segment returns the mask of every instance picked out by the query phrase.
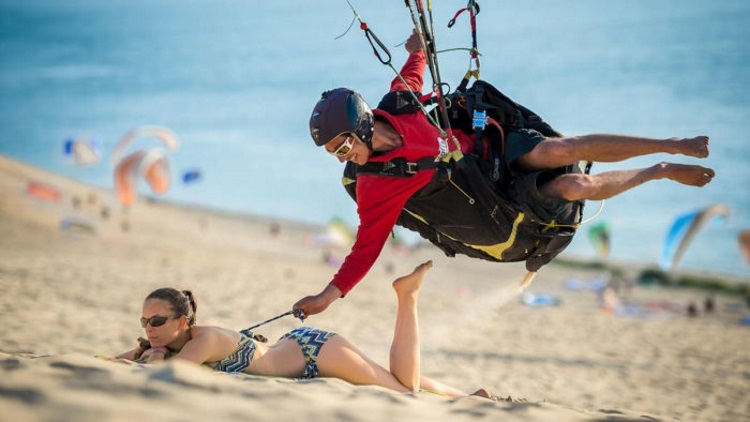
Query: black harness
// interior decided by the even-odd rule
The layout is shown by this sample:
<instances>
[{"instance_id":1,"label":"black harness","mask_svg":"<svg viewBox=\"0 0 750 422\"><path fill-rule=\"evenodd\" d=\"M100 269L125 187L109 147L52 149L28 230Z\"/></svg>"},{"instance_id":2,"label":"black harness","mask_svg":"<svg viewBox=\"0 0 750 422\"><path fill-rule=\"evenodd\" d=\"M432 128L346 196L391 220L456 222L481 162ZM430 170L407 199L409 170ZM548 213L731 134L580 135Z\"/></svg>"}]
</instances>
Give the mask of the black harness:
<instances>
[{"instance_id":1,"label":"black harness","mask_svg":"<svg viewBox=\"0 0 750 422\"><path fill-rule=\"evenodd\" d=\"M363 165L356 166L356 175L363 174L368 174L387 177L411 177L419 172L436 168L439 164L435 162L434 157L425 157L417 161L409 161L404 158L395 158L386 162L369 162Z\"/></svg>"},{"instance_id":2,"label":"black harness","mask_svg":"<svg viewBox=\"0 0 750 422\"><path fill-rule=\"evenodd\" d=\"M356 180L358 175L365 174L383 177L410 177L420 171L434 169L435 173L430 182L408 200L397 221L398 225L417 232L451 257L458 253L491 261L502 262L526 261L528 271L536 271L555 257L571 242L582 216L584 202L569 202L554 222L536 215L531 208L515 202L511 196L509 188L513 180L513 173L504 163L504 144L506 133L521 128L534 129L546 136L562 136L537 115L526 108L514 102L488 83L478 80L469 90L451 94L451 106L448 110L451 127L477 134L476 154L465 155L458 161L435 161L435 157L425 157L415 162L399 158L384 162L369 162L361 166L348 161L344 171L344 187L356 202ZM412 96L395 91L386 95L377 107L394 115L415 112L421 108L411 100ZM588 173L588 166L572 165L559 171L563 173ZM497 125L475 125L477 113L492 118Z\"/></svg>"}]
</instances>

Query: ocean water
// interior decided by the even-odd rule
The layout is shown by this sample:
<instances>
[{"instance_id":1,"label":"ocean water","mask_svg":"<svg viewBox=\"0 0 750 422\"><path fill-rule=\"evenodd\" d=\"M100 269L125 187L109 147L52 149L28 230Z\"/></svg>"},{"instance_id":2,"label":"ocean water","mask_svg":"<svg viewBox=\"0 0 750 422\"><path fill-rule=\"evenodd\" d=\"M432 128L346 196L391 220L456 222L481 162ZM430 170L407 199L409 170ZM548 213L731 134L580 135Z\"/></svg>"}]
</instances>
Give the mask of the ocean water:
<instances>
[{"instance_id":1,"label":"ocean water","mask_svg":"<svg viewBox=\"0 0 750 422\"><path fill-rule=\"evenodd\" d=\"M356 23L341 39L354 17L345 0L255 2L228 0L222 2L149 0L0 0L0 153L99 187L112 187L112 169L107 157L118 139L131 128L147 124L164 125L178 134L180 149L168 154L176 183L163 199L244 213L324 224L336 215L356 225L355 207L339 184L342 166L311 144L306 123L320 92L341 85L357 89L374 105L387 89L394 72L377 61ZM686 0L607 2L592 0L535 0L523 2L484 2L477 18L482 76L568 134L611 132L658 137L711 135L711 156L701 163L717 170L716 180L702 190L658 180L607 201L597 218L612 224L612 259L657 263L668 228L678 215L716 203L726 203L731 217L710 223L695 239L679 266L750 278L750 266L742 259L735 236L750 225L750 158L746 130L750 115L750 1L736 0L713 2ZM352 2L363 19L391 51L397 68L407 56L400 44L410 33L411 19L402 1L378 2L361 0ZM454 29L444 25L466 1L433 1L433 11L438 49L469 47L468 15L461 15ZM62 143L70 137L94 137L102 141L104 159L94 166L79 167L63 159ZM470 63L467 51L453 51L440 54L442 78L455 86ZM695 159L659 154L615 164L596 164L594 172L648 166L664 160L697 164ZM595 256L583 228L565 254ZM187 186L176 180L180 171L200 167L204 178ZM159 146L155 139L138 139L133 147ZM599 205L591 201L586 214L592 215ZM141 194L151 194L142 184Z\"/></svg>"}]
</instances>

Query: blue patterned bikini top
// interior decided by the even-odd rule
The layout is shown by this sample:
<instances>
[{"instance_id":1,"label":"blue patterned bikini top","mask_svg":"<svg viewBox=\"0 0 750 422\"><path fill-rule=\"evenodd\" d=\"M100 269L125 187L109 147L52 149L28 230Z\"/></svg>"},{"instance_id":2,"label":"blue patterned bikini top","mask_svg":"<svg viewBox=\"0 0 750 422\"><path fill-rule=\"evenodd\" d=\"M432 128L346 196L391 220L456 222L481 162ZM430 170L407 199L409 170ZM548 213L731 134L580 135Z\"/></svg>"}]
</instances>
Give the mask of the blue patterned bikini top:
<instances>
[{"instance_id":1,"label":"blue patterned bikini top","mask_svg":"<svg viewBox=\"0 0 750 422\"><path fill-rule=\"evenodd\" d=\"M239 372L244 372L251 365L256 347L252 338L243 333L242 332L236 351L218 362L214 368L214 370L230 373Z\"/></svg>"}]
</instances>

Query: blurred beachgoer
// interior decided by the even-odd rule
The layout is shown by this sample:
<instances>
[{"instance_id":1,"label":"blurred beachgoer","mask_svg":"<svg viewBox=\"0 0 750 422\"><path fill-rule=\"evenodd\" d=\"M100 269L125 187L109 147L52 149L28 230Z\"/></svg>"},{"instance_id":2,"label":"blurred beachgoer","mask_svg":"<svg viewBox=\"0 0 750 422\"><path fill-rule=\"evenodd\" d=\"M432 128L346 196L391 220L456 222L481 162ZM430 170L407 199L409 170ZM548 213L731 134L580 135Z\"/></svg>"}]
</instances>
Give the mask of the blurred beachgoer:
<instances>
[{"instance_id":1,"label":"blurred beachgoer","mask_svg":"<svg viewBox=\"0 0 750 422\"><path fill-rule=\"evenodd\" d=\"M358 93L345 87L324 92L314 109L310 121L311 134L317 146L321 146L341 162L351 162L359 166L388 163L404 160L413 165L408 177L393 177L370 173L357 175L356 198L360 221L356 241L344 263L332 280L320 293L300 299L292 307L308 316L322 312L335 300L346 295L372 268L400 215L414 197L423 200L429 193L422 191L436 177L444 176L428 165L421 169L423 161L436 162L454 152L458 148L450 138L456 138L463 154L473 153L474 143L472 136L460 130L453 130L446 139L418 107L409 113L392 114L379 108L372 110ZM564 169L577 162L617 162L633 157L655 153L678 154L702 159L709 155L709 137L656 139L624 135L602 134L549 138L532 129L521 129L506 134L504 158L513 178L511 191L502 193L527 213L552 216L551 222L570 203L587 199L600 200L610 198L651 180L668 179L687 185L700 187L710 182L715 175L712 169L700 166L663 162L647 168L607 172L595 175L568 173ZM390 93L421 92L426 60L418 34L414 31L405 44L409 56L399 76L392 80ZM443 202L435 206L447 226L456 214L444 209L456 205ZM489 209L485 218L495 218L496 212ZM399 97L403 103L409 99L409 94ZM471 242L459 239L462 244L472 246ZM437 238L451 237L438 232Z\"/></svg>"},{"instance_id":2,"label":"blurred beachgoer","mask_svg":"<svg viewBox=\"0 0 750 422\"><path fill-rule=\"evenodd\" d=\"M394 281L393 285L398 301L395 329L390 354L390 371L378 365L341 335L309 327L299 327L284 335L272 346L264 344L263 338L246 331L239 332L219 327L196 325L197 301L191 292L168 288L157 289L146 297L143 306L141 321L149 340L141 339L139 347L120 354L115 358L144 363L154 363L169 359L177 359L206 365L218 371L293 378L335 377L357 385L375 385L401 392L424 390L453 397L470 395L461 391L420 375L420 357L417 303L418 295L424 275L432 267L432 261L417 266L413 272ZM479 389L471 395L492 398L486 390Z\"/></svg>"},{"instance_id":3,"label":"blurred beachgoer","mask_svg":"<svg viewBox=\"0 0 750 422\"><path fill-rule=\"evenodd\" d=\"M704 309L705 313L713 313L715 309L715 300L714 296L708 296L705 300L704 305Z\"/></svg>"},{"instance_id":4,"label":"blurred beachgoer","mask_svg":"<svg viewBox=\"0 0 750 422\"><path fill-rule=\"evenodd\" d=\"M687 313L688 317L694 318L698 316L698 308L695 302L692 301L688 304L687 309Z\"/></svg>"},{"instance_id":5,"label":"blurred beachgoer","mask_svg":"<svg viewBox=\"0 0 750 422\"><path fill-rule=\"evenodd\" d=\"M750 264L750 229L743 229L738 235L738 242L742 253L746 261Z\"/></svg>"},{"instance_id":6,"label":"blurred beachgoer","mask_svg":"<svg viewBox=\"0 0 750 422\"><path fill-rule=\"evenodd\" d=\"M601 291L600 300L600 306L606 314L611 315L615 315L619 313L622 308L622 304L615 290L611 286L607 286Z\"/></svg>"},{"instance_id":7,"label":"blurred beachgoer","mask_svg":"<svg viewBox=\"0 0 750 422\"><path fill-rule=\"evenodd\" d=\"M281 227L279 223L277 222L272 222L269 227L269 231L272 237L277 237L279 236L281 231Z\"/></svg>"}]
</instances>

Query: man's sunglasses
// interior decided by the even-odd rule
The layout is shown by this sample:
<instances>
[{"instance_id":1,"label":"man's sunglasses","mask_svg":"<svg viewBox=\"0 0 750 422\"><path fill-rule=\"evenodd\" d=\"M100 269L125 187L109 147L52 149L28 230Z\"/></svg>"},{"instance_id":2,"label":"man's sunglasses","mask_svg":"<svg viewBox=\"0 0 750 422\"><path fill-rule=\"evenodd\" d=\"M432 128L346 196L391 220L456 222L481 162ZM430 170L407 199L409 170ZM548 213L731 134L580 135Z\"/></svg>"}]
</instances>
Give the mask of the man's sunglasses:
<instances>
[{"instance_id":1,"label":"man's sunglasses","mask_svg":"<svg viewBox=\"0 0 750 422\"><path fill-rule=\"evenodd\" d=\"M143 328L150 324L153 327L159 327L165 324L167 320L172 319L176 319L179 317L174 317L158 316L159 315L148 318L141 317L140 322Z\"/></svg>"},{"instance_id":2,"label":"man's sunglasses","mask_svg":"<svg viewBox=\"0 0 750 422\"><path fill-rule=\"evenodd\" d=\"M329 151L329 153L335 156L340 157L347 155L352 149L354 145L354 137L350 135L343 141L335 151Z\"/></svg>"}]
</instances>

